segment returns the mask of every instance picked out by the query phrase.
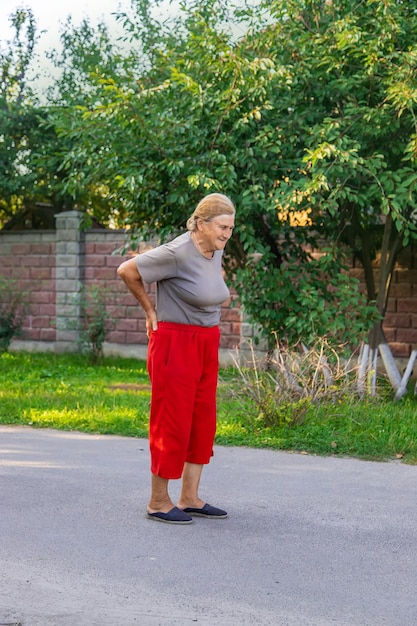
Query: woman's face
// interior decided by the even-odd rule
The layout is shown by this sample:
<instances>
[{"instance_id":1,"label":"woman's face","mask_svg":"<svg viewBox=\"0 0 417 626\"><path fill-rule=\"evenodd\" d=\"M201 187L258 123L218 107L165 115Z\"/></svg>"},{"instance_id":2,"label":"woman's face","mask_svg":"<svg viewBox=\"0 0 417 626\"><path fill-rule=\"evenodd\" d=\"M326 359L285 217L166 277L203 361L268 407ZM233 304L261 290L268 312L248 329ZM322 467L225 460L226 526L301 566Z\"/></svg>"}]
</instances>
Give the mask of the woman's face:
<instances>
[{"instance_id":1,"label":"woman's face","mask_svg":"<svg viewBox=\"0 0 417 626\"><path fill-rule=\"evenodd\" d=\"M198 233L201 237L205 248L210 251L220 250L224 249L233 232L234 226L234 216L225 214L213 218L210 222L206 222L201 219L197 221Z\"/></svg>"}]
</instances>

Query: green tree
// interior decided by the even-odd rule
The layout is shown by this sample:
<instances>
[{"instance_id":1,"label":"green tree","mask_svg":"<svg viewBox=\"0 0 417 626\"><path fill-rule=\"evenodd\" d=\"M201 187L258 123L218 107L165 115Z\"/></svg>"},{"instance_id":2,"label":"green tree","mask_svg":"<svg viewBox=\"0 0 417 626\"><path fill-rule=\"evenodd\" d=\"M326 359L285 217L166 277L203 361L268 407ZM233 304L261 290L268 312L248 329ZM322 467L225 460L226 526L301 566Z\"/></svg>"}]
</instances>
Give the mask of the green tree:
<instances>
[{"instance_id":1,"label":"green tree","mask_svg":"<svg viewBox=\"0 0 417 626\"><path fill-rule=\"evenodd\" d=\"M17 10L10 20L15 32L13 40L0 49L0 225L11 217L22 204L24 196L30 196L29 190L32 186L32 179L28 164L30 136L37 123L35 110L32 104L33 93L27 78L28 70L33 57L36 40L36 23L31 10Z\"/></svg>"},{"instance_id":2,"label":"green tree","mask_svg":"<svg viewBox=\"0 0 417 626\"><path fill-rule=\"evenodd\" d=\"M273 2L270 8L275 21L270 37L271 46L278 44L275 50L291 75L292 111L299 129L298 136L302 134L303 154L285 181L280 182L276 190L277 201L285 205L296 194L302 198L302 205L312 207L312 223L319 224L326 239L345 244L362 263L365 273L368 301L375 301L379 319L372 327L369 337L371 353L380 350L395 387L400 384L400 374L393 365L382 328L394 267L399 251L416 236L417 132L416 114L417 96L417 5L413 2L392 0L376 1L333 0L328 2L306 1ZM379 257L379 273L375 275L372 265L377 253Z\"/></svg>"},{"instance_id":3,"label":"green tree","mask_svg":"<svg viewBox=\"0 0 417 626\"><path fill-rule=\"evenodd\" d=\"M70 20L62 36L62 55L50 54L62 76L52 84L42 102L36 90L36 79L33 75L33 68L36 63L36 46L38 38L35 18L31 10L18 9L10 18L15 33L12 41L6 42L0 54L1 81L0 86L0 227L12 218L24 214L29 220L32 227L43 226L41 205L49 205L54 213L76 207L78 203L87 214L107 224L111 212L105 189L101 185L92 188L79 182L80 191L75 195L68 173L71 163L71 156L76 138L64 133L59 133L54 122L57 110L62 124L66 117L70 118L68 111L75 111L80 101L80 95L90 82L89 72L93 71L100 57L101 64L109 49L107 30L100 24L96 32L85 20L74 36ZM76 58L68 69L67 47ZM81 54L81 40L84 48Z\"/></svg>"},{"instance_id":4,"label":"green tree","mask_svg":"<svg viewBox=\"0 0 417 626\"><path fill-rule=\"evenodd\" d=\"M183 227L186 215L204 192L224 190L234 198L239 208L238 228L230 254L237 288L247 311L262 327L269 338L274 330L292 340L301 335L307 340L330 331L338 341L344 339L345 322L333 325L335 307L342 297L345 307L354 312L350 318L358 317L360 297L357 289L347 290L342 255L337 246L330 248L321 260L310 258L306 246L315 244L320 230L317 225L294 228L277 202L277 185L299 167L305 152L301 128L287 113L291 102L291 74L286 68L277 43L271 48L273 28L261 22L249 7L232 10L230 4L214 1L192 3L186 13L165 26L153 21L147 2L138 3L139 23L122 16L125 27L144 54L137 70L110 76L104 69L95 73L92 93L76 111L71 111L71 124L57 120L59 131L84 140L71 155L71 181L80 189L76 181L81 178L84 184L104 184L133 236L165 235ZM85 154L101 156L90 166L86 165ZM246 36L236 39L238 25ZM311 310L322 312L312 320ZM99 85L102 97L96 101Z\"/></svg>"},{"instance_id":5,"label":"green tree","mask_svg":"<svg viewBox=\"0 0 417 626\"><path fill-rule=\"evenodd\" d=\"M138 66L138 58L133 48L123 56L110 35L107 26L103 23L94 26L85 18L77 28L69 18L61 34L61 48L48 53L58 72L58 77L48 90L48 113L44 127L56 137L55 149L51 149L47 143L45 151L35 156L36 167L45 166L49 172L55 172L55 178L47 181L50 194L57 193L89 216L95 218L104 225L120 227L124 222L124 200L117 185L109 185L109 169L111 181L121 159L120 149L115 140L121 130L117 127L111 128L111 111L113 104L110 85L118 78L122 83L133 82L132 73ZM90 109L101 112L92 123L84 123ZM113 151L110 155L107 134L113 135L112 142ZM129 139L123 135L122 142Z\"/></svg>"}]
</instances>

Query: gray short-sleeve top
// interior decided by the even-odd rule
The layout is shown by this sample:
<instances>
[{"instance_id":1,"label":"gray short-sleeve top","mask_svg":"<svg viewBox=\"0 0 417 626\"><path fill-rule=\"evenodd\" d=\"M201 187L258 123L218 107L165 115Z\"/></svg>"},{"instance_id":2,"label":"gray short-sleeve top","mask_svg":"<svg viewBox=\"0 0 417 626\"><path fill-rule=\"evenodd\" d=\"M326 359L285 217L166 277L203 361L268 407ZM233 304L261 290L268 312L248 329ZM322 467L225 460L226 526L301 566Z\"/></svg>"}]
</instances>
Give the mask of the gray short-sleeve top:
<instances>
[{"instance_id":1,"label":"gray short-sleeve top","mask_svg":"<svg viewBox=\"0 0 417 626\"><path fill-rule=\"evenodd\" d=\"M158 321L163 321L209 327L219 325L220 317L220 306L229 296L229 290L223 279L222 266L223 250L215 251L212 259L205 258L197 249L192 241L190 232L186 232L170 242L136 256L137 268L143 280L147 283L156 283L156 305Z\"/></svg>"}]
</instances>

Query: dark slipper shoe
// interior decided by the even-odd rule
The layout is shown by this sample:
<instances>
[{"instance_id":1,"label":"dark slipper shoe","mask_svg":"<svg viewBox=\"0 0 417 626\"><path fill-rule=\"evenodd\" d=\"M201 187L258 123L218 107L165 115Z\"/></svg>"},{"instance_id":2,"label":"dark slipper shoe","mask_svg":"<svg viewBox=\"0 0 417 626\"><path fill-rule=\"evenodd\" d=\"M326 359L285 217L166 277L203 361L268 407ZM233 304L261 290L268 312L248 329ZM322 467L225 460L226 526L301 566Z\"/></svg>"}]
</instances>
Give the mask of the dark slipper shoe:
<instances>
[{"instance_id":1,"label":"dark slipper shoe","mask_svg":"<svg viewBox=\"0 0 417 626\"><path fill-rule=\"evenodd\" d=\"M184 509L184 512L192 516L202 517L207 518L218 519L227 518L227 512L211 505L207 503L201 508L196 508L188 507Z\"/></svg>"},{"instance_id":2,"label":"dark slipper shoe","mask_svg":"<svg viewBox=\"0 0 417 626\"><path fill-rule=\"evenodd\" d=\"M173 507L170 511L166 513L160 512L151 513L147 512L147 518L166 523L173 524L188 524L192 523L192 517L183 511L176 507Z\"/></svg>"}]
</instances>

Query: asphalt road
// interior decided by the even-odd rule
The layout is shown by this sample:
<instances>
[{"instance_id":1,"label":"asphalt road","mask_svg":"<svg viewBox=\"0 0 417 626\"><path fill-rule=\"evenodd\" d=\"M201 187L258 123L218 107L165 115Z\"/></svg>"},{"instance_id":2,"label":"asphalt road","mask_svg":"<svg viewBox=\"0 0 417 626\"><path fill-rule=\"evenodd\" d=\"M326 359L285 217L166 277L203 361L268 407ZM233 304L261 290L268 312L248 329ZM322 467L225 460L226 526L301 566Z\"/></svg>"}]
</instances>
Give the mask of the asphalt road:
<instances>
[{"instance_id":1,"label":"asphalt road","mask_svg":"<svg viewBox=\"0 0 417 626\"><path fill-rule=\"evenodd\" d=\"M217 447L211 464L203 472L201 495L212 504L229 510L227 520L195 519L190 526L173 526L149 520L145 517L149 479L149 457L147 440L0 426L0 625L45 626L162 626L199 624L224 626L257 625L296 626L417 626L417 467L393 463L373 463L349 459L325 458L263 450ZM179 495L179 482L172 482L172 496Z\"/></svg>"}]
</instances>

